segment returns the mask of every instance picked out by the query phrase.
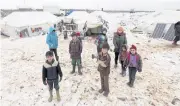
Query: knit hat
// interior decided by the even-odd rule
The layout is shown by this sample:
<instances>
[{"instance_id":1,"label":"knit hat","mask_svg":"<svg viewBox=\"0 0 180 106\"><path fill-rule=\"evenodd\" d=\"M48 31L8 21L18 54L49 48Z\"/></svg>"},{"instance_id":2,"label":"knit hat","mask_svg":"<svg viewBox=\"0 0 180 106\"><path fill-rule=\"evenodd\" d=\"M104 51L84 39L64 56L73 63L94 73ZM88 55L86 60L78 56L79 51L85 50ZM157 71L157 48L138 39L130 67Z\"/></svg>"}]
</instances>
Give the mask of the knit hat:
<instances>
[{"instance_id":1,"label":"knit hat","mask_svg":"<svg viewBox=\"0 0 180 106\"><path fill-rule=\"evenodd\" d=\"M102 48L110 50L108 49L110 48L108 43L104 43L102 46Z\"/></svg>"},{"instance_id":2,"label":"knit hat","mask_svg":"<svg viewBox=\"0 0 180 106\"><path fill-rule=\"evenodd\" d=\"M80 36L80 32L76 32L76 36Z\"/></svg>"},{"instance_id":3,"label":"knit hat","mask_svg":"<svg viewBox=\"0 0 180 106\"><path fill-rule=\"evenodd\" d=\"M53 56L53 52L51 51L47 51L45 56L48 57L49 56Z\"/></svg>"},{"instance_id":4,"label":"knit hat","mask_svg":"<svg viewBox=\"0 0 180 106\"><path fill-rule=\"evenodd\" d=\"M137 50L136 46L134 45L132 45L130 49L134 49Z\"/></svg>"},{"instance_id":5,"label":"knit hat","mask_svg":"<svg viewBox=\"0 0 180 106\"><path fill-rule=\"evenodd\" d=\"M72 37L76 36L76 32L74 32L71 34L71 38Z\"/></svg>"},{"instance_id":6,"label":"knit hat","mask_svg":"<svg viewBox=\"0 0 180 106\"><path fill-rule=\"evenodd\" d=\"M124 31L123 27L118 27L117 32L120 31L124 32Z\"/></svg>"}]
</instances>

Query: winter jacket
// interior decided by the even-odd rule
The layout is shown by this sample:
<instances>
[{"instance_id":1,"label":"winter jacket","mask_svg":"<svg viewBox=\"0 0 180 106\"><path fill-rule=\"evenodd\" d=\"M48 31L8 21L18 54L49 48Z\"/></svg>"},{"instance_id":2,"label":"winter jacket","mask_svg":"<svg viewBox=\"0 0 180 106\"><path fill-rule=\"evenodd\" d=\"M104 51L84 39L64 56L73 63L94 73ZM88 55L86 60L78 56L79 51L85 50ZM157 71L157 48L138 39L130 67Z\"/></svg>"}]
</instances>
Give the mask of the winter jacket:
<instances>
[{"instance_id":1,"label":"winter jacket","mask_svg":"<svg viewBox=\"0 0 180 106\"><path fill-rule=\"evenodd\" d=\"M103 43L108 42L107 36L103 34L99 35L98 35L96 39L95 44L98 46L96 47L102 48Z\"/></svg>"},{"instance_id":2,"label":"winter jacket","mask_svg":"<svg viewBox=\"0 0 180 106\"><path fill-rule=\"evenodd\" d=\"M119 35L118 33L114 33L113 42L113 43L115 47L114 52L117 52L121 51L122 47L122 45L126 45L127 43L126 35L127 34L123 33Z\"/></svg>"},{"instance_id":3,"label":"winter jacket","mask_svg":"<svg viewBox=\"0 0 180 106\"><path fill-rule=\"evenodd\" d=\"M50 27L49 30L49 32L46 39L46 43L48 44L50 49L56 49L58 46L58 37L55 31L54 33L54 30L56 30L52 27Z\"/></svg>"},{"instance_id":4,"label":"winter jacket","mask_svg":"<svg viewBox=\"0 0 180 106\"><path fill-rule=\"evenodd\" d=\"M121 51L120 55L119 56L119 60L121 64L121 61L125 61L128 55L128 52L126 51Z\"/></svg>"},{"instance_id":5,"label":"winter jacket","mask_svg":"<svg viewBox=\"0 0 180 106\"><path fill-rule=\"evenodd\" d=\"M180 21L176 23L174 27L175 31L175 36L179 36L180 38Z\"/></svg>"},{"instance_id":6,"label":"winter jacket","mask_svg":"<svg viewBox=\"0 0 180 106\"><path fill-rule=\"evenodd\" d=\"M60 65L59 66L59 62L53 60L53 63L52 64L48 63L48 62L47 60L43 66L42 73L42 79L44 83L46 80L55 80L59 79L58 74L61 78L63 76Z\"/></svg>"},{"instance_id":7,"label":"winter jacket","mask_svg":"<svg viewBox=\"0 0 180 106\"><path fill-rule=\"evenodd\" d=\"M135 67L138 71L142 71L142 63L143 65L142 60L140 55L136 53L135 55L134 55L136 59L136 67ZM127 67L134 67L130 64L131 56L133 56L131 53L128 53L127 57L124 63L124 66Z\"/></svg>"},{"instance_id":8,"label":"winter jacket","mask_svg":"<svg viewBox=\"0 0 180 106\"><path fill-rule=\"evenodd\" d=\"M72 40L70 41L69 48L69 52L71 56L72 59L80 59L82 51L82 44L78 38L74 40Z\"/></svg>"},{"instance_id":9,"label":"winter jacket","mask_svg":"<svg viewBox=\"0 0 180 106\"><path fill-rule=\"evenodd\" d=\"M110 74L110 64L111 58L109 54L108 54L105 56L104 57L102 53L103 52L99 53L98 58L98 70L102 75L107 76Z\"/></svg>"}]
</instances>

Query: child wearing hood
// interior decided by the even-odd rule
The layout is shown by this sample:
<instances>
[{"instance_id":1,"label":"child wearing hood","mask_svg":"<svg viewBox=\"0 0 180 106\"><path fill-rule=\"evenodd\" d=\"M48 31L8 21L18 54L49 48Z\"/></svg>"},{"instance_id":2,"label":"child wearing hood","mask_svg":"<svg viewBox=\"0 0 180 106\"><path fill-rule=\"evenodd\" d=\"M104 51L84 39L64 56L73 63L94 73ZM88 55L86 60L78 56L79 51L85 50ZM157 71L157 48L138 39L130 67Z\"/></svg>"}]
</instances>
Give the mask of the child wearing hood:
<instances>
[{"instance_id":1,"label":"child wearing hood","mask_svg":"<svg viewBox=\"0 0 180 106\"><path fill-rule=\"evenodd\" d=\"M46 43L48 44L50 51L54 52L56 59L57 62L59 59L59 57L57 53L58 43L58 37L55 31L55 28L54 27L50 27L49 30L49 32L46 39Z\"/></svg>"},{"instance_id":2,"label":"child wearing hood","mask_svg":"<svg viewBox=\"0 0 180 106\"><path fill-rule=\"evenodd\" d=\"M115 56L115 60L114 58L115 63L114 67L116 68L118 64L118 59L120 52L121 50L122 52L122 47L123 45L127 45L126 33L125 35L123 27L120 27L118 28L116 33L114 33L113 42L115 49L114 48Z\"/></svg>"},{"instance_id":3,"label":"child wearing hood","mask_svg":"<svg viewBox=\"0 0 180 106\"><path fill-rule=\"evenodd\" d=\"M103 28L102 31L103 32L99 35L97 37L95 41L95 43L97 47L97 53L100 53L102 48L103 43L107 43L108 41L106 34L107 33L107 29L105 28Z\"/></svg>"},{"instance_id":4,"label":"child wearing hood","mask_svg":"<svg viewBox=\"0 0 180 106\"><path fill-rule=\"evenodd\" d=\"M133 87L134 85L135 78L137 70L138 72L142 72L142 63L141 56L137 53L137 49L135 45L132 45L130 49L130 53L129 51L127 58L124 63L124 67L128 67L129 69L129 80L128 84L127 82L128 86Z\"/></svg>"},{"instance_id":5,"label":"child wearing hood","mask_svg":"<svg viewBox=\"0 0 180 106\"><path fill-rule=\"evenodd\" d=\"M48 100L50 102L51 102L53 98L53 86L56 89L57 101L60 101L59 86L59 84L58 84L62 79L63 76L60 65L59 66L59 62L55 61L54 58L53 53L52 51L48 51L47 53L46 51L46 59L47 59L43 66L42 73L42 80L44 85L47 85L48 83L50 96Z\"/></svg>"}]
</instances>

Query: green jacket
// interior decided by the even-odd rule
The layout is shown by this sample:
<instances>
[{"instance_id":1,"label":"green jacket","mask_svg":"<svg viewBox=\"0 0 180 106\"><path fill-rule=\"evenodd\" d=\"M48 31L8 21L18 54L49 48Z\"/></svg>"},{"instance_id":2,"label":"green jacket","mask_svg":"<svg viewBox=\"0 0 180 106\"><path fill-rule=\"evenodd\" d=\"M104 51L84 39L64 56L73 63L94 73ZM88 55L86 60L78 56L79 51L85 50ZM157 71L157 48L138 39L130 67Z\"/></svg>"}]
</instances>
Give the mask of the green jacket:
<instances>
[{"instance_id":1,"label":"green jacket","mask_svg":"<svg viewBox=\"0 0 180 106\"><path fill-rule=\"evenodd\" d=\"M115 47L114 52L120 52L122 48L123 45L127 45L127 40L125 32L124 34L123 32L120 36L118 33L114 33L113 41L114 47Z\"/></svg>"}]
</instances>

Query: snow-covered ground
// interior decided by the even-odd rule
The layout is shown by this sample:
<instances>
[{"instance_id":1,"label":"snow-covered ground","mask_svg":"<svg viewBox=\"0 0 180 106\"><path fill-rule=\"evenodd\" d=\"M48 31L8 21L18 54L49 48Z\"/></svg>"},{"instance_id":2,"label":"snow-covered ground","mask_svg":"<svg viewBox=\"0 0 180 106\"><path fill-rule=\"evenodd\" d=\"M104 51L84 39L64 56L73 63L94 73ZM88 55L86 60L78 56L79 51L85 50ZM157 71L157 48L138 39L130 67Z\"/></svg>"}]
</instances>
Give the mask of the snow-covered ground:
<instances>
[{"instance_id":1,"label":"snow-covered ground","mask_svg":"<svg viewBox=\"0 0 180 106\"><path fill-rule=\"evenodd\" d=\"M49 96L48 90L47 86L44 86L42 82L42 66L45 60L45 53L48 49L45 40L46 36L39 36L30 38L26 38L12 41L9 39L1 39L1 66L0 75L1 87L0 91L1 97L0 102L2 106L48 106L108 106L175 106L171 103L174 98L180 98L180 46L175 47L171 46L171 42L166 41L162 40L157 40L148 38L142 34L134 34L129 31L127 26L126 30L128 41L128 45L135 44L137 47L138 51L141 55L143 60L143 73L137 73L135 88L129 88L126 84L128 81L128 76L124 77L120 77L120 66L116 69L114 69L114 52L109 52L112 59L111 63L110 84L110 93L107 98L98 93L100 86L99 72L98 74L96 60L91 60L91 55L96 52L96 47L93 43L93 41L87 40L83 40L83 52L82 57L83 67L83 75L79 76L77 73L73 75L69 74L72 70L70 57L68 53L68 47L70 39L64 41L63 36L59 36L59 43L58 54L60 57L60 64L64 75L61 83L60 81L60 90L61 100L58 104L54 91L54 99L50 104L47 100ZM112 36L110 33L109 38L109 42L111 46L111 49L113 49L112 42ZM180 104L176 104L176 106L179 106Z\"/></svg>"}]
</instances>

